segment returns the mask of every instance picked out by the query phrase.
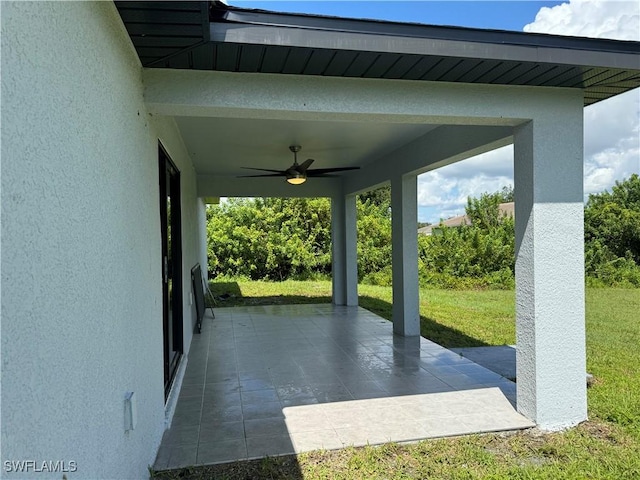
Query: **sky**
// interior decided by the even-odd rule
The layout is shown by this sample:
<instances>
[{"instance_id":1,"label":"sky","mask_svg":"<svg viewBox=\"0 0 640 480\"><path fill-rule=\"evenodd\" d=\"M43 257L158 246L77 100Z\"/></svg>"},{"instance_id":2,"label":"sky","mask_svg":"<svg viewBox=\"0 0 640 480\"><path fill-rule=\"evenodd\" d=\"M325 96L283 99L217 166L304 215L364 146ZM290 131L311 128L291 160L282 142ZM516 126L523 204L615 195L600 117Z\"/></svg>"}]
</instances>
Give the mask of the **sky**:
<instances>
[{"instance_id":1,"label":"sky","mask_svg":"<svg viewBox=\"0 0 640 480\"><path fill-rule=\"evenodd\" d=\"M640 0L626 0L512 1L508 0L490 1L427 1L423 0L405 1L339 1L335 0L315 1L248 1L228 0L229 4L240 7L299 13L306 13L441 25L556 34L561 35L640 41ZM634 173L640 173L640 88L587 107L584 111L584 181L585 201L589 194L601 192ZM509 146L418 176L418 221L434 222L464 213L467 197L494 192L505 186L513 186L513 147Z\"/></svg>"}]
</instances>

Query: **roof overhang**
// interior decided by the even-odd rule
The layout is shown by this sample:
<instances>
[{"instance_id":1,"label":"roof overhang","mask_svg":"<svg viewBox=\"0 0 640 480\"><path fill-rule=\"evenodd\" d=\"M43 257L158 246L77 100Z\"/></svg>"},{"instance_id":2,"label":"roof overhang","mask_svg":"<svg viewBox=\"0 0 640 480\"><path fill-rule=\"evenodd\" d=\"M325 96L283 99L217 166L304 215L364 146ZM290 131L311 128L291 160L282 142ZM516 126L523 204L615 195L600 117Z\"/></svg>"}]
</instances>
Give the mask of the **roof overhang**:
<instances>
[{"instance_id":1,"label":"roof overhang","mask_svg":"<svg viewBox=\"0 0 640 480\"><path fill-rule=\"evenodd\" d=\"M640 86L640 42L608 40L513 32L292 14L235 8L219 2L115 2L143 65L149 68L171 68L238 72L310 75L464 83L576 88L584 91L584 104L589 105Z\"/></svg>"},{"instance_id":2,"label":"roof overhang","mask_svg":"<svg viewBox=\"0 0 640 480\"><path fill-rule=\"evenodd\" d=\"M352 19L240 9L217 2L115 2L144 68L145 102L150 114L173 118L196 171L198 196L334 196L365 191L399 176L420 174L513 143L514 128L533 119L537 122L566 120L563 124L576 135L581 134L582 107L640 86L640 42L631 42ZM281 178L237 178L248 174L244 168L283 169L291 164L289 145L303 145L302 158L314 158L322 168L359 167L336 178L316 178L294 188Z\"/></svg>"}]
</instances>

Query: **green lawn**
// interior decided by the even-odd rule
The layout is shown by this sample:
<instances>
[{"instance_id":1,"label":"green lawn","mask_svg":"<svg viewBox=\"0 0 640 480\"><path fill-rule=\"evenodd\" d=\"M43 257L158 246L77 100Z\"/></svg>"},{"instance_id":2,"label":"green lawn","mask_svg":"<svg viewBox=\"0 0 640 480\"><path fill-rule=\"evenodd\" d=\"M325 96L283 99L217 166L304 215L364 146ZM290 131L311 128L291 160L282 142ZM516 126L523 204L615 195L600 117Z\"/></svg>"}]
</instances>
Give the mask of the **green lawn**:
<instances>
[{"instance_id":1,"label":"green lawn","mask_svg":"<svg viewBox=\"0 0 640 480\"><path fill-rule=\"evenodd\" d=\"M588 370L595 375L595 383L588 391L589 421L567 432L543 434L534 430L513 434L495 434L426 441L408 445L389 444L379 447L350 448L331 452L319 452L211 467L195 468L156 474L161 479L250 478L332 479L406 479L429 478L466 479L484 478L501 479L635 479L640 478L640 289L588 289L586 302ZM501 345L514 343L514 293L510 291L465 291L421 290L421 334L445 346ZM330 301L331 287L329 282L287 282L280 283L258 282L235 282L213 285L214 296L224 295L224 300L218 299L218 306L275 303L318 303ZM391 288L361 285L359 289L360 305L389 319L391 310Z\"/></svg>"}]
</instances>

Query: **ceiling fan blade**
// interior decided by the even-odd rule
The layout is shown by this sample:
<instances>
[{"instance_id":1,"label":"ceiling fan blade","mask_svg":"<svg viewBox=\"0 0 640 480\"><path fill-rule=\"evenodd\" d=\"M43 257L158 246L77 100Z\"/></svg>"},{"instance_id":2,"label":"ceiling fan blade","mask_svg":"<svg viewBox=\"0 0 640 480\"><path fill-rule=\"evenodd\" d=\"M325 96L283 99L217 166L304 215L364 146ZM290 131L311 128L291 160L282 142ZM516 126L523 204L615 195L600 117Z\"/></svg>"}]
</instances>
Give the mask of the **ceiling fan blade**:
<instances>
[{"instance_id":1,"label":"ceiling fan blade","mask_svg":"<svg viewBox=\"0 0 640 480\"><path fill-rule=\"evenodd\" d=\"M282 175L285 175L287 171L272 169L257 168L251 167L241 167L239 168L246 169L255 170L269 172L278 173Z\"/></svg>"},{"instance_id":2,"label":"ceiling fan blade","mask_svg":"<svg viewBox=\"0 0 640 480\"><path fill-rule=\"evenodd\" d=\"M307 159L307 160L298 166L297 170L302 173L304 173L314 161L314 159Z\"/></svg>"},{"instance_id":3,"label":"ceiling fan blade","mask_svg":"<svg viewBox=\"0 0 640 480\"><path fill-rule=\"evenodd\" d=\"M356 170L361 168L359 167L341 167L337 168L333 168L315 169L309 170L306 172L308 176L316 176L334 172L353 170Z\"/></svg>"},{"instance_id":4,"label":"ceiling fan blade","mask_svg":"<svg viewBox=\"0 0 640 480\"><path fill-rule=\"evenodd\" d=\"M235 177L238 178L247 178L266 177L280 177L285 176L284 174L280 173L275 173L271 174L267 174L251 175L247 175Z\"/></svg>"},{"instance_id":5,"label":"ceiling fan blade","mask_svg":"<svg viewBox=\"0 0 640 480\"><path fill-rule=\"evenodd\" d=\"M328 175L334 172L339 172L358 169L361 167L339 167L335 168L309 169L315 160L310 158L299 164L297 162L297 153L301 150L301 146L297 145L293 145L288 148L294 155L294 163L287 170L282 170L248 167L242 167L240 168L263 172L269 172L265 174L260 174L239 176L238 178L277 177L284 176L291 183L295 183L296 179L299 183L303 183L306 177L335 177L338 175Z\"/></svg>"}]
</instances>

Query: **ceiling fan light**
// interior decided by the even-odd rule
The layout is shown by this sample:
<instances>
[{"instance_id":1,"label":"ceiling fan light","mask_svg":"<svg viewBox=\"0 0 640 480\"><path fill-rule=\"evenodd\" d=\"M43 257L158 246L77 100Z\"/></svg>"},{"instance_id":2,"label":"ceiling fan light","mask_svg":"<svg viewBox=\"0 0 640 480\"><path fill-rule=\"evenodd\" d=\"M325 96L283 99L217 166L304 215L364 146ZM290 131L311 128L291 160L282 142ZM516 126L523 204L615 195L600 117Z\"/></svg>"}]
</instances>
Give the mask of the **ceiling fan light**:
<instances>
[{"instance_id":1,"label":"ceiling fan light","mask_svg":"<svg viewBox=\"0 0 640 480\"><path fill-rule=\"evenodd\" d=\"M293 185L298 185L302 184L306 182L306 177L302 176L298 176L294 177L291 177L287 178L287 182Z\"/></svg>"},{"instance_id":2,"label":"ceiling fan light","mask_svg":"<svg viewBox=\"0 0 640 480\"><path fill-rule=\"evenodd\" d=\"M289 171L286 177L287 182L293 185L298 185L302 184L306 182L306 174L295 171Z\"/></svg>"}]
</instances>

